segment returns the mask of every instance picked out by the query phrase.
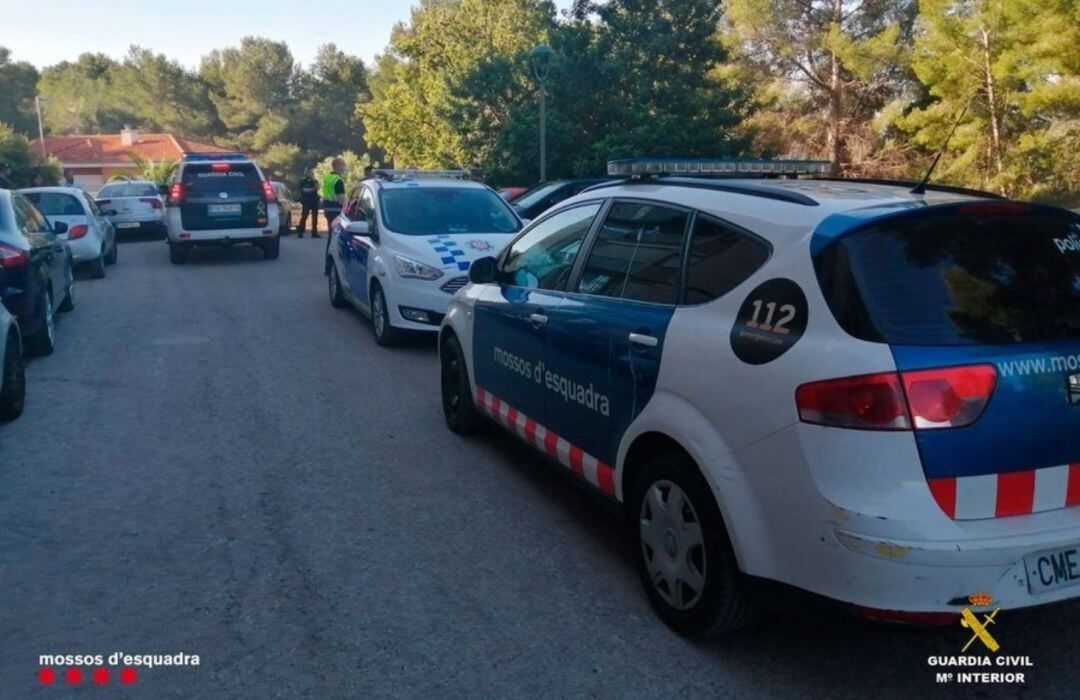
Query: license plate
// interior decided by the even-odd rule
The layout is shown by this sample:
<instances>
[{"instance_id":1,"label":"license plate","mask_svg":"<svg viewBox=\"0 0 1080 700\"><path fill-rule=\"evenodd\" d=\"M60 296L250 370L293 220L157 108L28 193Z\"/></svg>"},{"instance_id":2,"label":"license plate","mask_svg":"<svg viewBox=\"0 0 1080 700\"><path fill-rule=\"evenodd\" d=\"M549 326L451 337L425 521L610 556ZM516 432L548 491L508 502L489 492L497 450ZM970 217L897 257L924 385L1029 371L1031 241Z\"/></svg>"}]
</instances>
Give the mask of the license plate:
<instances>
[{"instance_id":1,"label":"license plate","mask_svg":"<svg viewBox=\"0 0 1080 700\"><path fill-rule=\"evenodd\" d=\"M119 229L134 228L139 228L139 222L120 222L115 224L115 227Z\"/></svg>"},{"instance_id":2,"label":"license plate","mask_svg":"<svg viewBox=\"0 0 1080 700\"><path fill-rule=\"evenodd\" d=\"M1025 556L1024 561L1027 574L1029 592L1033 595L1080 584L1080 544L1067 547L1045 551Z\"/></svg>"},{"instance_id":3,"label":"license plate","mask_svg":"<svg viewBox=\"0 0 1080 700\"><path fill-rule=\"evenodd\" d=\"M211 215L216 215L239 214L241 211L241 204L212 204L208 206L208 213Z\"/></svg>"}]
</instances>

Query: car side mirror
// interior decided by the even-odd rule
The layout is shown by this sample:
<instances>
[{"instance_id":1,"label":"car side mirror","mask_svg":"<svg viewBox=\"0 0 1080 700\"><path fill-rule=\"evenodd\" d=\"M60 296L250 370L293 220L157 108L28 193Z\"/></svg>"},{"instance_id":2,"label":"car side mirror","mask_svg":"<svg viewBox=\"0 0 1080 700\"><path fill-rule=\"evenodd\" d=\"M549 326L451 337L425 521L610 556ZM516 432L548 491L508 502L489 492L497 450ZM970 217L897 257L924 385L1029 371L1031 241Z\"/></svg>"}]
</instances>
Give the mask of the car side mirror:
<instances>
[{"instance_id":1,"label":"car side mirror","mask_svg":"<svg viewBox=\"0 0 1080 700\"><path fill-rule=\"evenodd\" d=\"M471 283L478 284L490 284L496 281L498 273L498 263L496 258L490 256L486 256L477 259L470 265L468 278Z\"/></svg>"},{"instance_id":2,"label":"car side mirror","mask_svg":"<svg viewBox=\"0 0 1080 700\"><path fill-rule=\"evenodd\" d=\"M51 231L58 235L66 233L68 231L68 227L67 223L61 221L51 222Z\"/></svg>"},{"instance_id":3,"label":"car side mirror","mask_svg":"<svg viewBox=\"0 0 1080 700\"><path fill-rule=\"evenodd\" d=\"M345 231L351 235L360 236L370 236L371 232L369 223L365 220L360 220L356 221L352 221L345 226Z\"/></svg>"}]
</instances>

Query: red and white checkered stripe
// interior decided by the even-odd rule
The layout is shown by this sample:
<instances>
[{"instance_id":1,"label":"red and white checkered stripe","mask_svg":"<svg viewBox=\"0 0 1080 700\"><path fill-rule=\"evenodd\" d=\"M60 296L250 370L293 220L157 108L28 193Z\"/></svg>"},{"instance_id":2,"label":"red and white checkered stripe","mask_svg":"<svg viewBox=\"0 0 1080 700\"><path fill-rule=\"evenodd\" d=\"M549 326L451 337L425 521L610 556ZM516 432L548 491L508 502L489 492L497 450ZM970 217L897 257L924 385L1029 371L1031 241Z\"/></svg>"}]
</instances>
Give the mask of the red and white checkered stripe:
<instances>
[{"instance_id":1,"label":"red and white checkered stripe","mask_svg":"<svg viewBox=\"0 0 1080 700\"><path fill-rule=\"evenodd\" d=\"M614 469L606 463L587 453L516 409L506 402L483 388L477 388L476 403L478 407L505 428L516 434L529 444L557 461L607 495L614 496Z\"/></svg>"},{"instance_id":2,"label":"red and white checkered stripe","mask_svg":"<svg viewBox=\"0 0 1080 700\"><path fill-rule=\"evenodd\" d=\"M928 484L935 499L946 514L957 520L974 520L1027 514L1064 508L1068 506L1080 505L1080 464L1070 464L1027 471L966 477L929 479Z\"/></svg>"}]
</instances>

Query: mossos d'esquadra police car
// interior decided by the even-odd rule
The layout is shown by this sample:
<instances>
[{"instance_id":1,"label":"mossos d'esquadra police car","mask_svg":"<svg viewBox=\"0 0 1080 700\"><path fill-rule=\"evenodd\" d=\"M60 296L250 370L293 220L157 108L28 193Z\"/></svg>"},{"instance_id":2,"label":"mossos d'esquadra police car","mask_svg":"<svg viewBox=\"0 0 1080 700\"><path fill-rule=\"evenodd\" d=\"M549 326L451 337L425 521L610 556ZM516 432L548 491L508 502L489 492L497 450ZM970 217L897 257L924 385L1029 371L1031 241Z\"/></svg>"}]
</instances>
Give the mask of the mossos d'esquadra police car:
<instances>
[{"instance_id":1,"label":"mossos d'esquadra police car","mask_svg":"<svg viewBox=\"0 0 1080 700\"><path fill-rule=\"evenodd\" d=\"M472 260L499 252L523 226L521 221L504 199L484 184L467 180L468 171L380 170L353 190L340 216L333 222L326 260L330 300L336 308L351 303L371 318L376 341L382 346L398 344L410 331L436 332L452 296L467 283L467 271Z\"/></svg>"},{"instance_id":2,"label":"mossos d'esquadra police car","mask_svg":"<svg viewBox=\"0 0 1080 700\"><path fill-rule=\"evenodd\" d=\"M443 410L450 429L466 433L490 418L624 506L636 535L642 581L656 610L676 631L698 635L735 628L746 622L757 601L808 591L875 619L940 624L954 620L973 594L984 593L1008 610L1080 596L1080 329L1080 217L1059 208L1002 200L986 193L892 182L706 177L713 173L823 173L823 164L810 161L651 161L613 161L609 173L627 179L591 188L544 213L495 257L473 262L469 285L455 296L441 328Z\"/></svg>"}]
</instances>

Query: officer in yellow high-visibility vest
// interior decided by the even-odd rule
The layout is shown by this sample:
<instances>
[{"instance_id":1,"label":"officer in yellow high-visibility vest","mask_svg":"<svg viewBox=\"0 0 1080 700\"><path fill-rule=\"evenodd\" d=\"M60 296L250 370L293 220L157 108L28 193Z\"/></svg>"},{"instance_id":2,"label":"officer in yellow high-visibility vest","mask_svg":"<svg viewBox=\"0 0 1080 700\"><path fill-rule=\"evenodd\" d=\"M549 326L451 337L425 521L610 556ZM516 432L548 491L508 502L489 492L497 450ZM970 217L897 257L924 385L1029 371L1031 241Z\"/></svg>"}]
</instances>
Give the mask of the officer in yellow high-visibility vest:
<instances>
[{"instance_id":1,"label":"officer in yellow high-visibility vest","mask_svg":"<svg viewBox=\"0 0 1080 700\"><path fill-rule=\"evenodd\" d=\"M321 206L324 212L329 236L334 219L341 213L346 200L344 176L348 171L345 161L340 157L335 157L332 161L332 170L322 178L320 193L322 199ZM313 237L318 238L317 232Z\"/></svg>"}]
</instances>

